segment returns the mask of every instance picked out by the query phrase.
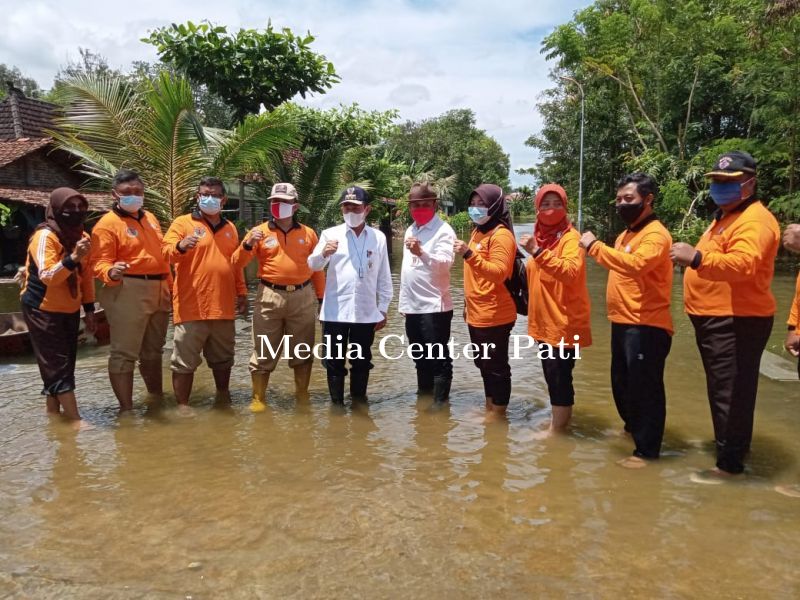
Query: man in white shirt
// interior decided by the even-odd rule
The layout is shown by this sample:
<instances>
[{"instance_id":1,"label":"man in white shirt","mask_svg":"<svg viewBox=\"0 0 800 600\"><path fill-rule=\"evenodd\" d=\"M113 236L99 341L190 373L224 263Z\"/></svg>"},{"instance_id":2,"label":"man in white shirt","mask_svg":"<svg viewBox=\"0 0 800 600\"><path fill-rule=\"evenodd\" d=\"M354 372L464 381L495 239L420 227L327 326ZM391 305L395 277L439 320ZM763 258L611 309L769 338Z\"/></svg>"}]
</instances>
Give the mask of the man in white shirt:
<instances>
[{"instance_id":1,"label":"man in white shirt","mask_svg":"<svg viewBox=\"0 0 800 600\"><path fill-rule=\"evenodd\" d=\"M426 183L414 183L409 194L409 211L414 222L405 232L399 303L399 310L405 317L406 342L422 344L425 350L419 359L415 358L419 394L434 394L434 407L441 407L447 402L452 380L452 360L447 345L450 338L453 305L450 289L450 272L454 259L453 244L456 238L453 229L438 216L438 195Z\"/></svg>"},{"instance_id":2,"label":"man in white shirt","mask_svg":"<svg viewBox=\"0 0 800 600\"><path fill-rule=\"evenodd\" d=\"M353 401L365 401L372 355L371 349L376 331L385 327L389 303L393 296L392 282L385 235L379 230L366 225L366 218L370 211L370 197L362 188L356 186L345 189L339 200L345 223L325 230L307 261L312 270L319 271L328 266L325 293L320 310L323 338L328 348L323 363L327 370L328 384L332 402L343 405L344 399L345 358L350 360L350 393Z\"/></svg>"}]
</instances>

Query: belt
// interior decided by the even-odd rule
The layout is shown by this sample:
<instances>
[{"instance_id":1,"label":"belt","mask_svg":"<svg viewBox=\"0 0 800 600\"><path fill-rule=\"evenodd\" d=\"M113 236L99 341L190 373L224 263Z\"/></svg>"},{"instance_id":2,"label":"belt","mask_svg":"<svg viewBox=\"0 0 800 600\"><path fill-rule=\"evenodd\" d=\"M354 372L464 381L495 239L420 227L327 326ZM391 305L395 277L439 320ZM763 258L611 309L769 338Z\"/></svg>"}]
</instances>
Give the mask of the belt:
<instances>
[{"instance_id":1,"label":"belt","mask_svg":"<svg viewBox=\"0 0 800 600\"><path fill-rule=\"evenodd\" d=\"M149 280L164 280L169 276L166 274L123 274L123 276L127 278L131 278Z\"/></svg>"},{"instance_id":2,"label":"belt","mask_svg":"<svg viewBox=\"0 0 800 600\"><path fill-rule=\"evenodd\" d=\"M291 292L296 291L302 289L311 283L311 280L307 280L307 281L301 284L291 285L280 285L276 284L264 279L260 279L260 281L263 285L272 289Z\"/></svg>"}]
</instances>

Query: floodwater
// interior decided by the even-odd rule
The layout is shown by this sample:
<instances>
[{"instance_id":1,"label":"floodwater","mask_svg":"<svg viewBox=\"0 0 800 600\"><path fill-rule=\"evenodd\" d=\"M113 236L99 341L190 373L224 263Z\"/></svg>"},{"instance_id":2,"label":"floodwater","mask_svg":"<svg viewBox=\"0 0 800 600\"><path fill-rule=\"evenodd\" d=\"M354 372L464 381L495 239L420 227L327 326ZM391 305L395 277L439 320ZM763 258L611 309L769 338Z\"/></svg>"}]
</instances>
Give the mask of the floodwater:
<instances>
[{"instance_id":1,"label":"floodwater","mask_svg":"<svg viewBox=\"0 0 800 600\"><path fill-rule=\"evenodd\" d=\"M688 479L692 472L713 466L712 431L702 368L688 320L681 313L680 279L675 286L676 334L667 367L668 417L663 459L645 469L629 472L614 463L631 452L631 442L615 434L621 428L609 390L609 326L604 315L605 271L590 266L594 346L585 350L575 372L577 399L571 435L541 440L534 435L548 423L549 411L541 369L531 349L512 365L514 386L507 424L481 423L482 389L477 369L466 359L457 360L450 410L429 414L430 400L417 400L412 361L375 359L368 406L337 412L329 405L323 369L316 365L309 404L295 403L290 370L282 364L271 380L268 413L249 413L249 324L240 321L232 408L214 408L211 374L203 367L196 377L193 419L179 416L169 395L162 409L147 407L141 388L135 413L119 418L105 373L105 348L81 349L78 370L80 410L95 429L78 433L45 417L36 364L0 365L0 596L67 598L440 598L797 597L800 593L800 501L774 493L775 484L800 482L799 384L761 378L754 440L746 478L721 486L699 486ZM780 310L769 349L780 354L794 278L781 274L774 283ZM460 344L468 341L458 298L452 334ZM403 333L394 303L386 333ZM461 266L453 272L453 289L461 289ZM392 270L399 271L400 254L395 253ZM526 332L523 318L514 333Z\"/></svg>"}]
</instances>

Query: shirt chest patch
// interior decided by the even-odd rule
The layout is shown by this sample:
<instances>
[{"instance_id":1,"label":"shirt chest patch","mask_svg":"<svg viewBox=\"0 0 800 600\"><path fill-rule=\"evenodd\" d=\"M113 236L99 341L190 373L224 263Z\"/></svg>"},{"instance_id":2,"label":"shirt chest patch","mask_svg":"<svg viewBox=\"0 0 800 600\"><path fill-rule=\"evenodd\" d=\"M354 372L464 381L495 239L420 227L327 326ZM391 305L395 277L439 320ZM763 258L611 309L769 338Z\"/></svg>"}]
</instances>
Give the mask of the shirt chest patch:
<instances>
[{"instance_id":1,"label":"shirt chest patch","mask_svg":"<svg viewBox=\"0 0 800 600\"><path fill-rule=\"evenodd\" d=\"M480 250L482 249L482 245L481 243L477 243L476 246L476 250Z\"/></svg>"},{"instance_id":2,"label":"shirt chest patch","mask_svg":"<svg viewBox=\"0 0 800 600\"><path fill-rule=\"evenodd\" d=\"M198 227L194 229L194 235L201 239L206 236L207 231L206 229L201 227Z\"/></svg>"},{"instance_id":3,"label":"shirt chest patch","mask_svg":"<svg viewBox=\"0 0 800 600\"><path fill-rule=\"evenodd\" d=\"M225 235L227 238L231 238L232 236L231 232L226 230Z\"/></svg>"},{"instance_id":4,"label":"shirt chest patch","mask_svg":"<svg viewBox=\"0 0 800 600\"><path fill-rule=\"evenodd\" d=\"M305 245L306 242L304 238L300 238L298 241L299 244L301 245Z\"/></svg>"},{"instance_id":5,"label":"shirt chest patch","mask_svg":"<svg viewBox=\"0 0 800 600\"><path fill-rule=\"evenodd\" d=\"M276 247L278 246L278 242L277 238L273 237L270 237L265 239L264 244L265 248L271 249Z\"/></svg>"},{"instance_id":6,"label":"shirt chest patch","mask_svg":"<svg viewBox=\"0 0 800 600\"><path fill-rule=\"evenodd\" d=\"M157 226L155 222L149 221L150 227L153 229L157 229Z\"/></svg>"},{"instance_id":7,"label":"shirt chest patch","mask_svg":"<svg viewBox=\"0 0 800 600\"><path fill-rule=\"evenodd\" d=\"M137 238L139 234L138 230L132 227L128 227L126 230L126 235L129 237L133 238Z\"/></svg>"},{"instance_id":8,"label":"shirt chest patch","mask_svg":"<svg viewBox=\"0 0 800 600\"><path fill-rule=\"evenodd\" d=\"M624 249L624 250L626 253L630 253L631 251L631 245L629 244L627 244Z\"/></svg>"}]
</instances>

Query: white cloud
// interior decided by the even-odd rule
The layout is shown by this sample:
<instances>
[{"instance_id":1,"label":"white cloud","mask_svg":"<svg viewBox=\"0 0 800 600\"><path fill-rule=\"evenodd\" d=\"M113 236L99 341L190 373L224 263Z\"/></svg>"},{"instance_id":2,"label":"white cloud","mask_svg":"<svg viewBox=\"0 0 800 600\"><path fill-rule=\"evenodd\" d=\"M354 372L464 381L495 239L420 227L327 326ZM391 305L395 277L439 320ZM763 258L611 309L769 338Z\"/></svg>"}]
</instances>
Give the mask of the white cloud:
<instances>
[{"instance_id":1,"label":"white cloud","mask_svg":"<svg viewBox=\"0 0 800 600\"><path fill-rule=\"evenodd\" d=\"M285 26L299 32L311 31L317 37L312 47L332 60L343 80L326 94L306 99L307 104L324 107L355 102L369 109L399 108L402 119L430 118L453 108L472 107L479 126L496 138L510 155L512 170L535 163L535 152L523 143L542 123L535 106L539 93L548 86L548 65L540 53L540 39L556 25L565 22L588 0L542 1L505 0L488 4L483 0L424 1L405 2L366 0L341 1L297 0L290 2L255 0L174 0L103 1L64 0L0 0L4 18L0 23L0 58L48 88L59 67L77 56L79 45L105 55L113 67L125 68L134 60L156 60L155 48L139 41L151 29L174 22L207 20L230 27L264 27L270 18L275 27ZM524 183L526 179L512 174L514 183Z\"/></svg>"}]
</instances>

